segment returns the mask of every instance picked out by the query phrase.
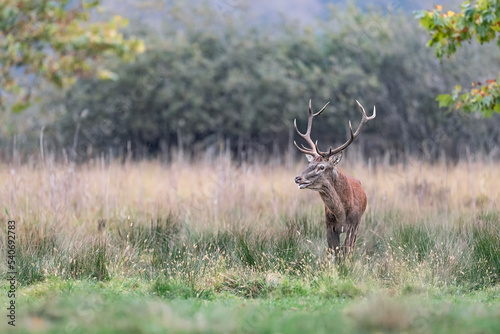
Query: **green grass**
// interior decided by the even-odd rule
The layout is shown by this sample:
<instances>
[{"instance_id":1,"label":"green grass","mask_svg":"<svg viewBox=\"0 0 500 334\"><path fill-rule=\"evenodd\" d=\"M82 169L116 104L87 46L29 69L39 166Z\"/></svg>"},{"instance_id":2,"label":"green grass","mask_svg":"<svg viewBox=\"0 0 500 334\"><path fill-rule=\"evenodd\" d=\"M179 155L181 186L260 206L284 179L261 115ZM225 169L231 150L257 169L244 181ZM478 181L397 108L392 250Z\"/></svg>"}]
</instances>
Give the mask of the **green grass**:
<instances>
[{"instance_id":1,"label":"green grass","mask_svg":"<svg viewBox=\"0 0 500 334\"><path fill-rule=\"evenodd\" d=\"M171 332L212 332L285 333L322 332L360 333L377 332L439 333L444 332L467 333L473 332L496 333L500 331L500 289L498 283L500 240L498 215L487 214L459 227L425 223L417 224L401 223L397 218L386 227L383 234L366 233L371 223L370 218L354 256L344 261L334 261L319 244L324 243L324 233L312 225L308 216L282 217L274 234L261 234L250 228L227 230L191 230L171 216L147 224L140 222L124 224L116 220L90 240L68 240L58 233L49 234L28 225L20 236L18 247L18 331L48 333L160 333L167 329ZM7 303L6 294L2 292L2 305Z\"/></svg>"},{"instance_id":2,"label":"green grass","mask_svg":"<svg viewBox=\"0 0 500 334\"><path fill-rule=\"evenodd\" d=\"M383 288L375 284L358 286L353 281L333 278L329 275L315 279L286 278L277 283L267 282L261 296L249 296L236 286L209 291L198 291L185 282L161 279L152 281L124 278L116 278L107 281L87 280L64 280L53 278L22 288L17 301L19 309L16 332L59 333L183 333L191 332L216 333L302 333L306 332L331 333L405 332L410 333L498 333L500 329L500 289L496 287L475 291L464 292L455 287L436 289L432 287L399 290ZM5 332L5 322L0 325L0 331Z\"/></svg>"}]
</instances>

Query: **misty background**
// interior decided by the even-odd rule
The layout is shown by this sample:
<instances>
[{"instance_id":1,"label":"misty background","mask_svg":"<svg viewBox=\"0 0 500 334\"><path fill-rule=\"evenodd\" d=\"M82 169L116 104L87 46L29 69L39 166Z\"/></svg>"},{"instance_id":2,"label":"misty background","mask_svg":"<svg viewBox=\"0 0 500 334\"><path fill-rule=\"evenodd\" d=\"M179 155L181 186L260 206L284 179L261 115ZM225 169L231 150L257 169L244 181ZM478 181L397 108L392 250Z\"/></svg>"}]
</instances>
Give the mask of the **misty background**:
<instances>
[{"instance_id":1,"label":"misty background","mask_svg":"<svg viewBox=\"0 0 500 334\"><path fill-rule=\"evenodd\" d=\"M358 159L391 162L417 157L431 161L444 158L455 161L477 153L496 160L499 156L498 114L489 119L438 108L437 95L450 92L458 84L469 88L471 83L497 77L499 63L498 48L494 45L467 44L453 57L438 61L431 50L425 47L428 37L412 14L415 9L432 9L436 3L429 1L361 1L345 3L338 1L271 1L221 0L199 1L127 1L105 0L92 16L93 20L107 19L117 14L131 19L125 33L143 39L148 50L133 62L122 64L109 59L109 66L117 76L115 80L82 79L64 92L47 85L37 91L38 103L21 115L5 115L5 122L0 128L1 155L6 160L26 161L35 160L41 148L55 160L80 162L99 157L114 159L138 159L158 157L167 162L177 157L188 159L203 157L209 159L223 153L238 161L269 160L294 161L299 155L293 144L294 139L300 143L293 129L293 120L297 118L299 129L306 129L308 99L316 111L329 101L330 105L313 127L313 136L323 151L346 140L348 120L356 127L361 116L354 100L359 100L370 115L373 105L377 106L377 118L369 123L347 153ZM441 1L444 10L459 11L459 1Z\"/></svg>"}]
</instances>

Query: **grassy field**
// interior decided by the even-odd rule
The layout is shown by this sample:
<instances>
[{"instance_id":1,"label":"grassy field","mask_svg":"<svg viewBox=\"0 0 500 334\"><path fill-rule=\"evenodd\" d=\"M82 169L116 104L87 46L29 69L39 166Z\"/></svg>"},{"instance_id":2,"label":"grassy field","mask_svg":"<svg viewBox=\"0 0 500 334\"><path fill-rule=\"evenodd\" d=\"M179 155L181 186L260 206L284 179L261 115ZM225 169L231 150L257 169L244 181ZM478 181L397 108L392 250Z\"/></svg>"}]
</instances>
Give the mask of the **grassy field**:
<instances>
[{"instance_id":1,"label":"grassy field","mask_svg":"<svg viewBox=\"0 0 500 334\"><path fill-rule=\"evenodd\" d=\"M99 161L76 167L48 163L44 166L0 166L0 201L4 207L0 235L1 309L0 331L51 333L174 333L197 332L253 333L361 333L384 332L427 333L500 333L500 164L486 161L430 165L415 161L406 165L387 166L343 163L342 171L360 179L367 193L369 203L360 230L355 254L350 260L336 262L327 255L323 205L317 193L296 188L293 179L305 166L306 162L289 167L274 164L234 165L223 159L216 163L175 164L164 166L157 162L146 162L124 165ZM6 233L8 219L16 220L17 308L16 329L7 325L8 286L3 273L7 272Z\"/></svg>"}]
</instances>

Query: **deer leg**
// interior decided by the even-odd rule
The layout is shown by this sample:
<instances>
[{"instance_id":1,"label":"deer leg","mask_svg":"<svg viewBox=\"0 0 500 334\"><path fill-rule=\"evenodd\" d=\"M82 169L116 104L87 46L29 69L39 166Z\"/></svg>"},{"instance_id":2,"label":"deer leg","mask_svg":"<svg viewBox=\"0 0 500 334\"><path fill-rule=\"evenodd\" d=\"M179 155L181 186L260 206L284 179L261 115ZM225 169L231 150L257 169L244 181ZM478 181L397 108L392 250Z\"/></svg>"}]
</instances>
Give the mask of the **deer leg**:
<instances>
[{"instance_id":1,"label":"deer leg","mask_svg":"<svg viewBox=\"0 0 500 334\"><path fill-rule=\"evenodd\" d=\"M340 249L340 237L339 233L335 231L335 229L333 225L327 224L327 239L329 251L331 254L335 254L337 256L339 255Z\"/></svg>"},{"instance_id":2,"label":"deer leg","mask_svg":"<svg viewBox=\"0 0 500 334\"><path fill-rule=\"evenodd\" d=\"M346 236L344 242L343 249L343 253L345 256L352 252L354 249L357 237L358 227L358 225L351 225L346 233Z\"/></svg>"}]
</instances>

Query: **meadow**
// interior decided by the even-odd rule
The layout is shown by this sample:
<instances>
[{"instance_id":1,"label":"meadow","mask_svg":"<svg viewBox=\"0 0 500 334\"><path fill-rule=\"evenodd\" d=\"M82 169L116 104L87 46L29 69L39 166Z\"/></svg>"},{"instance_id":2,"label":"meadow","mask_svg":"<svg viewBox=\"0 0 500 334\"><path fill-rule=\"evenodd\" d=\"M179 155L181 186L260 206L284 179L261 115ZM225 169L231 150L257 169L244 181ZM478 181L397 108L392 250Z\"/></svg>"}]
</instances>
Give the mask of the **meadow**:
<instances>
[{"instance_id":1,"label":"meadow","mask_svg":"<svg viewBox=\"0 0 500 334\"><path fill-rule=\"evenodd\" d=\"M103 159L76 166L51 162L0 166L0 201L3 207L0 240L0 272L7 272L6 235L8 219L16 221L17 309L16 328L8 327L5 315L8 302L6 281L2 279L0 301L2 312L0 332L41 333L332 333L404 332L409 333L500 333L500 163L481 158L462 162L429 164L417 160L395 165L345 161L339 166L343 171L361 180L368 197L368 207L363 219L354 256L343 261L335 260L327 253L323 203L318 194L307 190L298 190L292 179L306 166L305 160L288 166L278 163L235 164L222 157L214 161L160 163L155 161L117 163Z\"/></svg>"}]
</instances>

